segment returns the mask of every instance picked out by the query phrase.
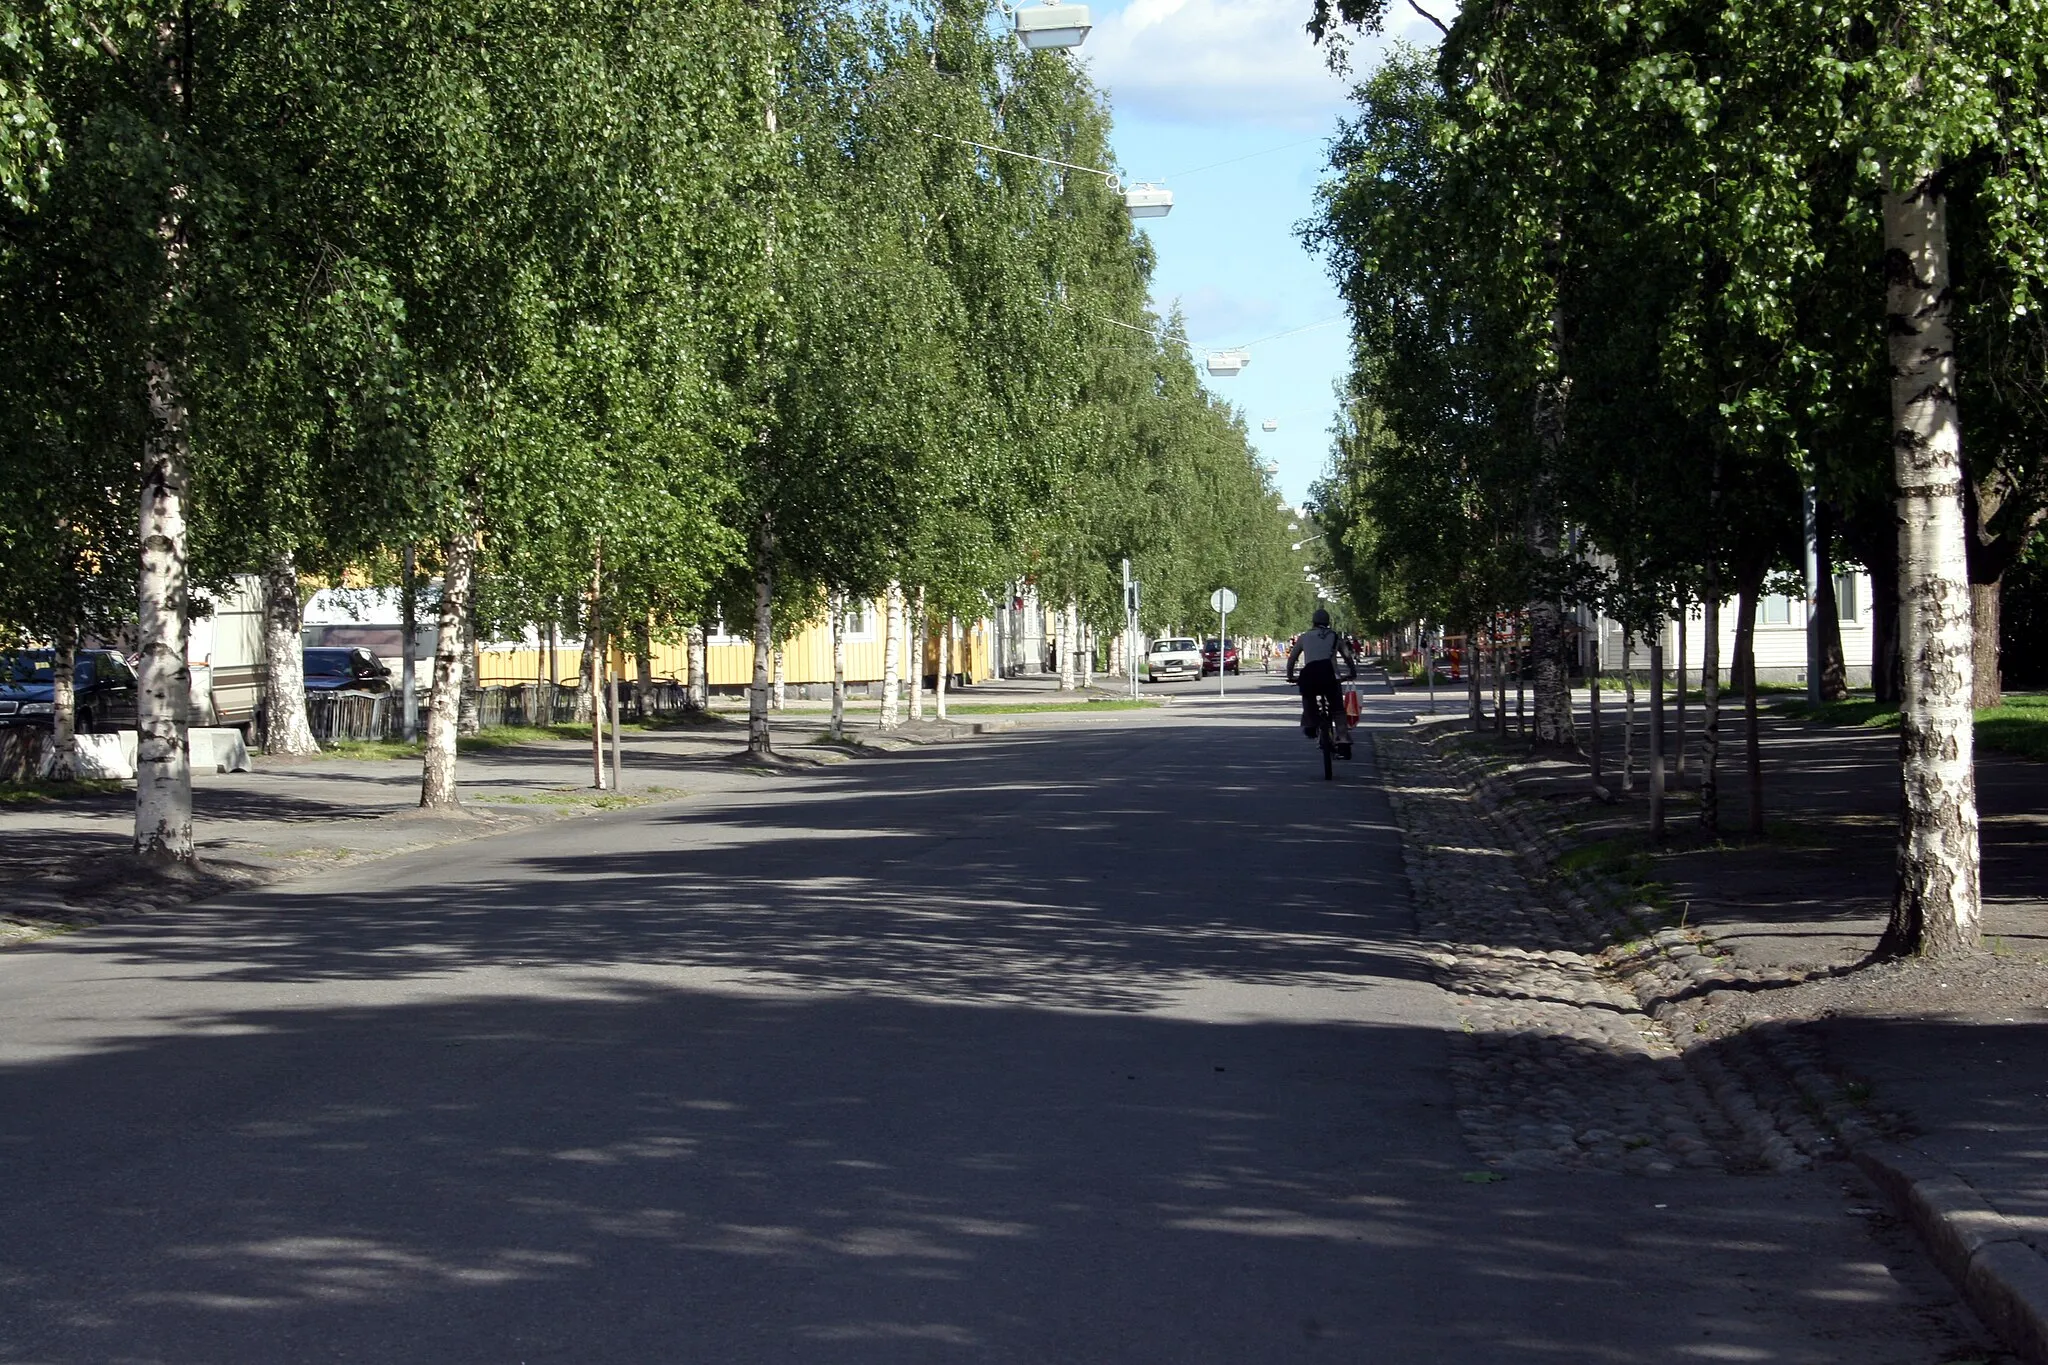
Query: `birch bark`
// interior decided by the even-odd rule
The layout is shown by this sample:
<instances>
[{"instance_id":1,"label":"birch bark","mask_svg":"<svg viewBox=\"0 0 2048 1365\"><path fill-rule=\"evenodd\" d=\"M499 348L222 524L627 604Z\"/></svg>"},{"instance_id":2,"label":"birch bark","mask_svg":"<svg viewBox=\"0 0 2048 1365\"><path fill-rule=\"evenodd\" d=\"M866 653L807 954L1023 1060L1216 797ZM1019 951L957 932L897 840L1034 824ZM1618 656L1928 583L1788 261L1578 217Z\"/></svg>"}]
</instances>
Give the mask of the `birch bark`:
<instances>
[{"instance_id":1,"label":"birch bark","mask_svg":"<svg viewBox=\"0 0 2048 1365\"><path fill-rule=\"evenodd\" d=\"M776 532L772 510L763 509L755 538L754 606L752 635L753 655L752 683L749 694L748 754L766 757L773 752L769 712L771 701L771 654L773 647Z\"/></svg>"},{"instance_id":2,"label":"birch bark","mask_svg":"<svg viewBox=\"0 0 2048 1365\"><path fill-rule=\"evenodd\" d=\"M77 714L75 680L77 653L75 628L68 625L57 633L53 651L53 724L50 781L68 782L76 779L76 754Z\"/></svg>"},{"instance_id":3,"label":"birch bark","mask_svg":"<svg viewBox=\"0 0 2048 1365\"><path fill-rule=\"evenodd\" d=\"M1720 591L1716 575L1709 572L1703 593L1702 656L1702 698L1700 780L1700 824L1703 832L1712 837L1719 836L1718 765L1720 737Z\"/></svg>"},{"instance_id":4,"label":"birch bark","mask_svg":"<svg viewBox=\"0 0 2048 1365\"><path fill-rule=\"evenodd\" d=\"M443 551L443 583L438 607L433 679L429 697L423 745L422 809L455 810L460 806L457 788L457 733L460 696L464 689L467 660L463 652L461 623L468 612L475 541L471 535L459 532L447 538Z\"/></svg>"},{"instance_id":5,"label":"birch bark","mask_svg":"<svg viewBox=\"0 0 2048 1365\"><path fill-rule=\"evenodd\" d=\"M1681 601L1676 612L1676 702L1673 777L1673 788L1682 791L1685 777L1687 736L1686 710L1687 668L1688 664L1687 645L1689 606Z\"/></svg>"},{"instance_id":6,"label":"birch bark","mask_svg":"<svg viewBox=\"0 0 2048 1365\"><path fill-rule=\"evenodd\" d=\"M1880 951L1945 956L1974 951L1980 940L1979 839L1973 768L1973 641L1966 547L1945 193L1938 166L1919 169L1905 188L1888 191L1883 202L1895 487L1898 517L1901 677L1901 801L1894 902Z\"/></svg>"},{"instance_id":7,"label":"birch bark","mask_svg":"<svg viewBox=\"0 0 2048 1365\"><path fill-rule=\"evenodd\" d=\"M689 709L700 713L708 710L708 634L703 624L695 624L688 629L686 649L688 678L687 683L687 704Z\"/></svg>"},{"instance_id":8,"label":"birch bark","mask_svg":"<svg viewBox=\"0 0 2048 1365\"><path fill-rule=\"evenodd\" d=\"M1075 687L1075 638L1077 631L1078 610L1076 602L1070 598L1059 617L1058 638L1058 691L1071 692Z\"/></svg>"},{"instance_id":9,"label":"birch bark","mask_svg":"<svg viewBox=\"0 0 2048 1365\"><path fill-rule=\"evenodd\" d=\"M1634 635L1632 630L1624 630L1621 661L1623 674L1625 705L1624 744L1620 790L1627 792L1634 790L1634 767L1636 724L1636 695L1633 668Z\"/></svg>"},{"instance_id":10,"label":"birch bark","mask_svg":"<svg viewBox=\"0 0 2048 1365\"><path fill-rule=\"evenodd\" d=\"M1734 643L1733 680L1738 681L1742 691L1745 718L1744 753L1746 784L1748 791L1748 833L1759 838L1764 832L1763 794L1754 646L1756 617L1763 575L1759 569L1744 573L1738 591L1738 616Z\"/></svg>"},{"instance_id":11,"label":"birch bark","mask_svg":"<svg viewBox=\"0 0 2048 1365\"><path fill-rule=\"evenodd\" d=\"M879 726L883 730L892 730L900 724L899 696L901 639L903 627L903 596L900 582L893 579L888 582L885 597L885 615L881 712Z\"/></svg>"},{"instance_id":12,"label":"birch bark","mask_svg":"<svg viewBox=\"0 0 2048 1365\"><path fill-rule=\"evenodd\" d=\"M1476 625L1467 624L1465 634L1465 646L1462 653L1462 661L1465 673L1468 717L1471 728L1476 734L1484 729L1483 703L1479 675L1479 653L1476 647L1478 632Z\"/></svg>"},{"instance_id":13,"label":"birch bark","mask_svg":"<svg viewBox=\"0 0 2048 1365\"><path fill-rule=\"evenodd\" d=\"M912 610L912 628L908 631L910 654L908 670L912 720L921 722L924 718L925 697L923 681L928 632L928 619L926 609L926 589L919 587Z\"/></svg>"},{"instance_id":14,"label":"birch bark","mask_svg":"<svg viewBox=\"0 0 2048 1365\"><path fill-rule=\"evenodd\" d=\"M478 559L473 551L470 561L470 577L467 608L461 615L460 642L465 666L457 703L457 733L462 736L473 736L481 730L480 705L481 670L480 665L480 643L476 618Z\"/></svg>"},{"instance_id":15,"label":"birch bark","mask_svg":"<svg viewBox=\"0 0 2048 1365\"><path fill-rule=\"evenodd\" d=\"M952 638L954 623L950 615L941 626L938 644L937 673L935 683L935 706L937 719L944 722L947 718L948 676L952 661Z\"/></svg>"},{"instance_id":16,"label":"birch bark","mask_svg":"<svg viewBox=\"0 0 2048 1365\"><path fill-rule=\"evenodd\" d=\"M172 365L162 358L152 358L145 368L151 429L143 450L140 521L137 793L135 832L136 852L150 859L186 862L193 858L189 740L190 676L188 659L189 607L187 572L190 432L184 400Z\"/></svg>"},{"instance_id":17,"label":"birch bark","mask_svg":"<svg viewBox=\"0 0 2048 1365\"><path fill-rule=\"evenodd\" d=\"M266 671L264 750L271 754L308 755L321 751L308 722L304 680L302 615L294 556L289 552L279 552L268 557L264 571L264 647Z\"/></svg>"},{"instance_id":18,"label":"birch bark","mask_svg":"<svg viewBox=\"0 0 2048 1365\"><path fill-rule=\"evenodd\" d=\"M845 591L835 589L829 594L828 608L831 618L832 682L830 735L835 740L843 739L846 694L845 673L845 625L847 598Z\"/></svg>"}]
</instances>

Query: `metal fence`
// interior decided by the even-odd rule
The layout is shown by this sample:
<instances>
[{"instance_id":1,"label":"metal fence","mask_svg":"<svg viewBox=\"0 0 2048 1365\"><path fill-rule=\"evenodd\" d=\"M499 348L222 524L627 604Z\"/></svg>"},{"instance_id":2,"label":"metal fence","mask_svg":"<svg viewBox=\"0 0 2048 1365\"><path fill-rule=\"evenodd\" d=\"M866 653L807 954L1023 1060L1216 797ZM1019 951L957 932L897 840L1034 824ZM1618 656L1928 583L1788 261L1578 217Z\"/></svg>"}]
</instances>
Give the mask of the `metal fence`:
<instances>
[{"instance_id":1,"label":"metal fence","mask_svg":"<svg viewBox=\"0 0 2048 1365\"><path fill-rule=\"evenodd\" d=\"M319 741L400 739L403 731L403 703L398 693L308 692L307 699L308 722ZM563 725L577 720L578 687L539 682L469 689L480 727ZM656 680L649 688L643 705L631 685L621 688L621 709L625 719L638 720L680 713L687 709L687 688L675 680ZM423 690L419 698L422 726L427 699Z\"/></svg>"}]
</instances>

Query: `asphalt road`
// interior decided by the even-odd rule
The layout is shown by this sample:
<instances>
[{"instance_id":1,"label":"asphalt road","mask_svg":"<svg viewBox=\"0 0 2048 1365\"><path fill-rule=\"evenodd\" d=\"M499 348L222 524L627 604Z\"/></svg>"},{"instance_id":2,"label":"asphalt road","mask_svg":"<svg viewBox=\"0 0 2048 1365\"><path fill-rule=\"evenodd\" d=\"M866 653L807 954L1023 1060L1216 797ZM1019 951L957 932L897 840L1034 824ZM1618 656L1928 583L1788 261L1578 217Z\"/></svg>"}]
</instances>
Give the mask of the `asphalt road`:
<instances>
[{"instance_id":1,"label":"asphalt road","mask_svg":"<svg viewBox=\"0 0 2048 1365\"><path fill-rule=\"evenodd\" d=\"M1831 1178L1535 1177L1471 1184L1444 1068L1452 1019L1413 942L1397 834L1364 755L1327 785L1275 682L1248 674L1237 697L1058 724L792 775L707 801L616 813L388 861L0 955L0 1360L45 1362L1072 1362L1937 1361L1961 1344L1946 1291Z\"/></svg>"}]
</instances>

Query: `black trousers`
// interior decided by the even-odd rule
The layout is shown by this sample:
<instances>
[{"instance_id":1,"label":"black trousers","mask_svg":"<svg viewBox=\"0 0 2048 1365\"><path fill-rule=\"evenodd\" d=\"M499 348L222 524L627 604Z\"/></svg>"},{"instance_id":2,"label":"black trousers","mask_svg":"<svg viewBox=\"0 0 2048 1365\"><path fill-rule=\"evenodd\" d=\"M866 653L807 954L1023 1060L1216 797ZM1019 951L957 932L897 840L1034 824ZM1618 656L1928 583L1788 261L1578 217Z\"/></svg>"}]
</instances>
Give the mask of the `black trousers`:
<instances>
[{"instance_id":1,"label":"black trousers","mask_svg":"<svg viewBox=\"0 0 2048 1365\"><path fill-rule=\"evenodd\" d=\"M1318 696L1328 697L1334 730L1341 735L1345 725L1341 691L1332 660L1306 662L1299 671L1298 685L1303 701L1303 726L1313 726L1318 719L1315 702Z\"/></svg>"}]
</instances>

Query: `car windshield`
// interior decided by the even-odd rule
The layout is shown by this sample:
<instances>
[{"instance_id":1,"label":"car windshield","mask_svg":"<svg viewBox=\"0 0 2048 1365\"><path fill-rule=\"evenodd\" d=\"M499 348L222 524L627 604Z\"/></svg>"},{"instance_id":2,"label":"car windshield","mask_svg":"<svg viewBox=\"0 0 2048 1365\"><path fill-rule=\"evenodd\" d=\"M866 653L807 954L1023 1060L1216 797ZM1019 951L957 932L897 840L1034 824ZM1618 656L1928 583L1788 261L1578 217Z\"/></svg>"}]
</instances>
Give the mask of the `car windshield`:
<instances>
[{"instance_id":1,"label":"car windshield","mask_svg":"<svg viewBox=\"0 0 2048 1365\"><path fill-rule=\"evenodd\" d=\"M304 669L309 675L346 675L350 673L350 651L346 649L307 649L304 654Z\"/></svg>"},{"instance_id":2,"label":"car windshield","mask_svg":"<svg viewBox=\"0 0 2048 1365\"><path fill-rule=\"evenodd\" d=\"M0 679L17 684L51 683L54 676L54 654L50 651L24 651L0 656Z\"/></svg>"},{"instance_id":3,"label":"car windshield","mask_svg":"<svg viewBox=\"0 0 2048 1365\"><path fill-rule=\"evenodd\" d=\"M1170 652L1191 650L1195 648L1195 642L1191 639L1170 639L1157 642L1154 648L1160 652Z\"/></svg>"}]
</instances>

